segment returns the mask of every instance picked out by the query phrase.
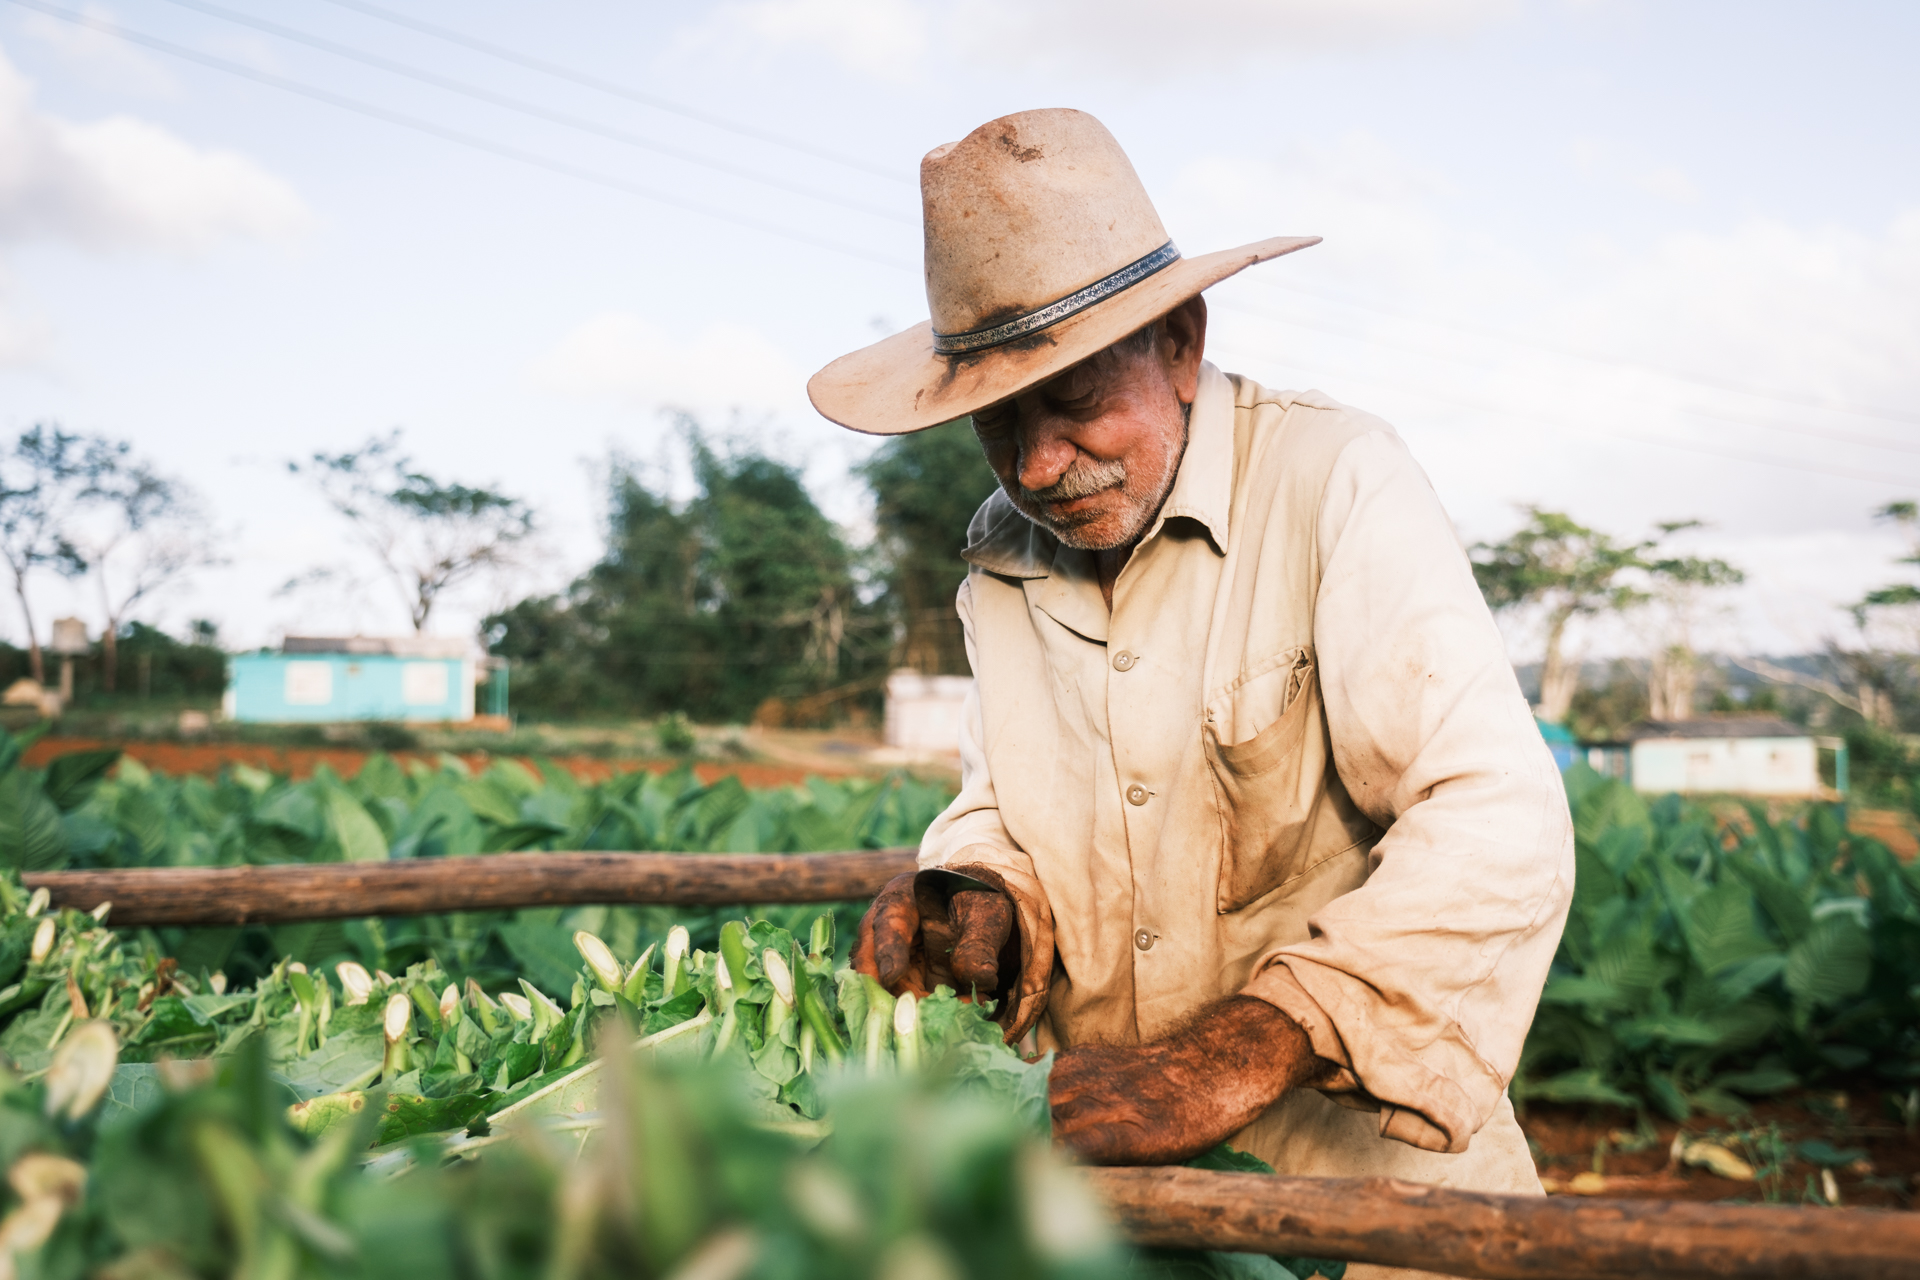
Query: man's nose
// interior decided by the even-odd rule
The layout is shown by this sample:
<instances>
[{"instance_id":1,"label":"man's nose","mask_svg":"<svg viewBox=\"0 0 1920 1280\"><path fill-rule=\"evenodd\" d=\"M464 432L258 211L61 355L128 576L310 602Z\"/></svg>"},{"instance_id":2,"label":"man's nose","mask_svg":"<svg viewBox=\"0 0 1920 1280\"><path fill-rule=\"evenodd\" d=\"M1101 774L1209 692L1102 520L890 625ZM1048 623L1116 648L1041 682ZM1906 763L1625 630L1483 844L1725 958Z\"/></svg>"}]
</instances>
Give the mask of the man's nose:
<instances>
[{"instance_id":1,"label":"man's nose","mask_svg":"<svg viewBox=\"0 0 1920 1280\"><path fill-rule=\"evenodd\" d=\"M1017 477L1023 488L1034 491L1046 489L1059 481L1073 464L1077 451L1073 444L1058 434L1042 430L1037 432L1023 432L1021 437Z\"/></svg>"}]
</instances>

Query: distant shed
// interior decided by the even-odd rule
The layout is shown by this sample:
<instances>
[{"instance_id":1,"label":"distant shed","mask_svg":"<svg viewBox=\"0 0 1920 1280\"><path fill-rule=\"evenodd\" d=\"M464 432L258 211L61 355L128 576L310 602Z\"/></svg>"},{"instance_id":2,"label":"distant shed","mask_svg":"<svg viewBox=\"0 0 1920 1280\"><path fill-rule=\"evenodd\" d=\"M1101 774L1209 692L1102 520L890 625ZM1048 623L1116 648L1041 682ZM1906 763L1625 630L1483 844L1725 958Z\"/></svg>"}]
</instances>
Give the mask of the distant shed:
<instances>
[{"instance_id":1,"label":"distant shed","mask_svg":"<svg viewBox=\"0 0 1920 1280\"><path fill-rule=\"evenodd\" d=\"M470 642L444 637L288 637L280 651L237 655L230 659L225 711L232 720L269 723L354 721L451 722L473 720L478 663Z\"/></svg>"},{"instance_id":2,"label":"distant shed","mask_svg":"<svg viewBox=\"0 0 1920 1280\"><path fill-rule=\"evenodd\" d=\"M1625 777L1637 791L1652 793L1725 793L1806 798L1847 789L1845 742L1813 735L1802 727L1777 719L1731 718L1663 722L1647 721L1633 726L1620 741L1589 746L1589 763L1603 773ZM1822 751L1833 752L1833 784L1823 783L1819 760Z\"/></svg>"},{"instance_id":3,"label":"distant shed","mask_svg":"<svg viewBox=\"0 0 1920 1280\"><path fill-rule=\"evenodd\" d=\"M966 701L975 683L969 676L927 675L905 669L892 672L886 682L884 737L888 747L909 753L957 755Z\"/></svg>"}]
</instances>

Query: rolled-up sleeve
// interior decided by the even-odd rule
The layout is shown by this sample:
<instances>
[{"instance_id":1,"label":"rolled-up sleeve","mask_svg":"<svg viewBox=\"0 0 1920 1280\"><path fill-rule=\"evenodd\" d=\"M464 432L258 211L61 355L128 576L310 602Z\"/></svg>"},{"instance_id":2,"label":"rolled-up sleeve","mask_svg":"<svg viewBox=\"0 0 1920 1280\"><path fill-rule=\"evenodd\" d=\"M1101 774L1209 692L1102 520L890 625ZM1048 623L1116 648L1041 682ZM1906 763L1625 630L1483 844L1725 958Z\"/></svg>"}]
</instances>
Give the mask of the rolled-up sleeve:
<instances>
[{"instance_id":1,"label":"rolled-up sleeve","mask_svg":"<svg viewBox=\"0 0 1920 1280\"><path fill-rule=\"evenodd\" d=\"M1331 474L1316 525L1322 577L1314 622L1315 645L1335 766L1355 804L1383 829L1367 883L1315 912L1307 941L1279 947L1261 960L1245 992L1276 1004L1307 1028L1318 1053L1344 1067L1334 1088L1356 1089L1380 1104L1382 1135L1435 1151L1460 1152L1494 1112L1513 1073L1566 917L1573 883L1573 834L1562 782L1535 725L1457 536L1429 483L1397 437L1381 430L1350 442Z\"/></svg>"},{"instance_id":2,"label":"rolled-up sleeve","mask_svg":"<svg viewBox=\"0 0 1920 1280\"><path fill-rule=\"evenodd\" d=\"M1025 1030L1044 1010L1054 959L1054 927L1050 903L1029 854L1016 843L1002 820L983 745L984 732L978 681L964 703L959 741L962 781L958 795L931 825L922 840L918 859L921 869L986 870L1015 903L1020 932L1021 972L1014 985L1009 1025ZM962 582L955 604L963 625L970 665L976 668L971 582Z\"/></svg>"}]
</instances>

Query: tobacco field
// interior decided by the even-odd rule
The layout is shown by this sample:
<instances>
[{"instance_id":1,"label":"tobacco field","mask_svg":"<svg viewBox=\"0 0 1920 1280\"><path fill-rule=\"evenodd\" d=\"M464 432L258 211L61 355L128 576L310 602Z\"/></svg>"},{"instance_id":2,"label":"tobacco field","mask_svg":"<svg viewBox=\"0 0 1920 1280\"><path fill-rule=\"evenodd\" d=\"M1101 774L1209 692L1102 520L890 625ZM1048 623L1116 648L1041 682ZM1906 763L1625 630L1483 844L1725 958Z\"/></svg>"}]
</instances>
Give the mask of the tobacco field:
<instances>
[{"instance_id":1,"label":"tobacco field","mask_svg":"<svg viewBox=\"0 0 1920 1280\"><path fill-rule=\"evenodd\" d=\"M715 952L695 949L681 926L625 962L595 935L577 930L571 988L553 996L524 979L492 995L471 979L462 987L430 960L395 976L341 960L331 974L286 959L248 990L180 974L175 962L83 912L50 910L11 876L0 880L0 1045L0 1153L10 1189L0 1227L0 1273L48 1277L597 1276L1204 1276L1272 1280L1344 1273L1339 1263L1220 1254L1134 1253L1117 1244L1081 1185L1047 1145L1046 1060L1022 1062L980 1010L944 988L917 1002L835 963L833 915L818 915L802 939L768 921L723 923ZM1265 1167L1224 1147L1197 1164L1242 1170Z\"/></svg>"},{"instance_id":2,"label":"tobacco field","mask_svg":"<svg viewBox=\"0 0 1920 1280\"><path fill-rule=\"evenodd\" d=\"M1135 1275L1339 1277L1340 1264L1236 1255L1144 1255L1119 1245L1046 1143L1045 1062L1022 1063L975 1007L946 992L898 1003L843 965L856 907L695 910L591 907L227 930L128 930L27 896L18 869L394 858L542 848L756 852L911 845L948 796L907 776L751 792L732 781L703 786L687 771L582 785L557 770L369 765L359 776L293 782L237 767L216 780L162 777L96 752L24 769L18 739L0 743L0 849L18 851L0 886L0 1165L8 1171L0 1227L0 1275L67 1276ZM1579 844L1576 901L1514 1088L1517 1100L1603 1103L1667 1114L1736 1113L1774 1092L1865 1076L1906 1091L1920 1087L1920 874L1873 841L1848 834L1838 808L1814 805L1785 817L1645 799L1579 769L1568 776ZM1224 1148L1201 1164L1254 1167Z\"/></svg>"}]
</instances>

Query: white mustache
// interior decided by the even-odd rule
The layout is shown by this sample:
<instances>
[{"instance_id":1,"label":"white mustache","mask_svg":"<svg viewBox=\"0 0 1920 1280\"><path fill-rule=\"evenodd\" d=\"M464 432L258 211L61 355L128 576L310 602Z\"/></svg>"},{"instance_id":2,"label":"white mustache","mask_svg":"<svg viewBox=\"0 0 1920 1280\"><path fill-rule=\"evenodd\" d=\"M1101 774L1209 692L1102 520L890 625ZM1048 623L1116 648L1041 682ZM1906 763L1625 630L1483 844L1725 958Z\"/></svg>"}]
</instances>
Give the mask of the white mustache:
<instances>
[{"instance_id":1,"label":"white mustache","mask_svg":"<svg viewBox=\"0 0 1920 1280\"><path fill-rule=\"evenodd\" d=\"M1090 496L1124 484L1128 475L1124 462L1117 459L1105 461L1082 459L1075 461L1055 483L1043 489L1028 489L1022 485L1022 493L1029 501L1045 504L1069 501Z\"/></svg>"}]
</instances>

